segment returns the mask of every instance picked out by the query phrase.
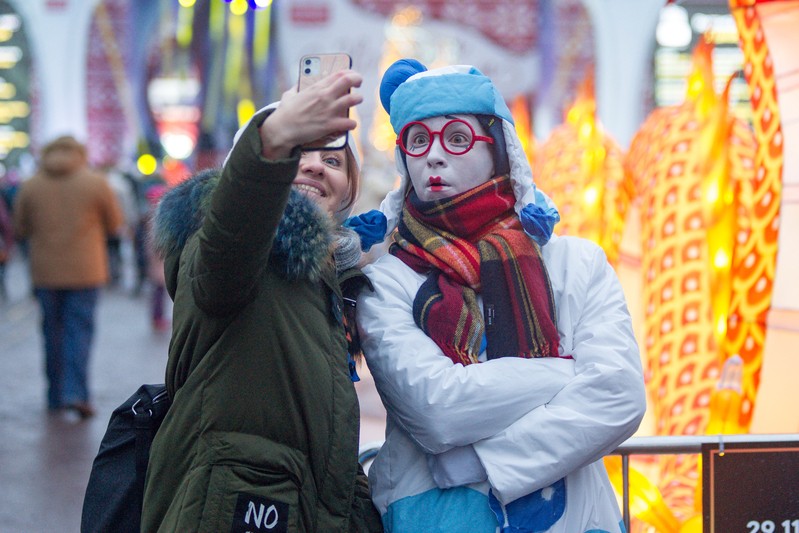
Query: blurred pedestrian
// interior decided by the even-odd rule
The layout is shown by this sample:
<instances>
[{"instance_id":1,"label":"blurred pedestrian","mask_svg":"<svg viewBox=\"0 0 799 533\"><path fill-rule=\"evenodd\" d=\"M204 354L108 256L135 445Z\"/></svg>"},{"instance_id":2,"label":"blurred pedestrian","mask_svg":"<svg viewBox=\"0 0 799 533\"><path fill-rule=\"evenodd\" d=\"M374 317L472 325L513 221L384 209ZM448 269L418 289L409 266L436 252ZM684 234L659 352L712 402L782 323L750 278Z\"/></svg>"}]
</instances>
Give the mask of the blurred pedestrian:
<instances>
[{"instance_id":1,"label":"blurred pedestrian","mask_svg":"<svg viewBox=\"0 0 799 533\"><path fill-rule=\"evenodd\" d=\"M38 170L30 179L22 183L14 205L14 224L17 237L28 241L31 279L41 310L48 385L47 404L51 411L67 408L74 410L84 419L94 415L88 388L88 365L95 324L95 310L100 288L108 283L107 237L120 231L124 216L104 175L88 169L86 147L71 136L61 136L44 146Z\"/></svg>"},{"instance_id":2,"label":"blurred pedestrian","mask_svg":"<svg viewBox=\"0 0 799 533\"><path fill-rule=\"evenodd\" d=\"M168 189L167 185L155 183L148 188L145 195L150 206L149 211L142 218L145 233L144 244L146 250L147 272L147 280L150 286L150 295L149 310L152 327L155 331L167 331L171 321L165 316L165 301L167 297L164 268L164 261L156 251L152 235L152 220L159 201Z\"/></svg>"},{"instance_id":3,"label":"blurred pedestrian","mask_svg":"<svg viewBox=\"0 0 799 533\"><path fill-rule=\"evenodd\" d=\"M122 210L124 218L123 230L107 237L107 248L109 259L109 267L110 285L119 286L123 283L125 264L123 250L125 243L133 244L134 234L140 217L136 197L136 191L120 169L113 165L103 165L101 169L113 191Z\"/></svg>"},{"instance_id":4,"label":"blurred pedestrian","mask_svg":"<svg viewBox=\"0 0 799 533\"><path fill-rule=\"evenodd\" d=\"M7 298L7 292L5 282L5 274L6 266L10 259L15 240L12 221L9 211L4 198L0 198L0 301L5 301Z\"/></svg>"},{"instance_id":5,"label":"blurred pedestrian","mask_svg":"<svg viewBox=\"0 0 799 533\"><path fill-rule=\"evenodd\" d=\"M128 174L130 181L135 183L136 201L138 213L137 223L133 232L134 270L135 277L133 291L134 296L140 296L147 286L151 271L150 266L152 252L150 248L149 223L153 207L146 194L154 187L166 187L166 183L160 174L156 173L148 176L138 175L138 177Z\"/></svg>"}]
</instances>

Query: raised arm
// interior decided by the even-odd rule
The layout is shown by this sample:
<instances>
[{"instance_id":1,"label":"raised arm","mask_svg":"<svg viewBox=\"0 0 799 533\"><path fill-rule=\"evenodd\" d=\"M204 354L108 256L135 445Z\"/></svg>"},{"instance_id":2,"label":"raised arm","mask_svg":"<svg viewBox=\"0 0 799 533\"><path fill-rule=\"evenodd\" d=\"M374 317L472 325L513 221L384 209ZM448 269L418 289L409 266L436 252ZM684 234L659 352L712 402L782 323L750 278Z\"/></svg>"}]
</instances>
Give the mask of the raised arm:
<instances>
[{"instance_id":1,"label":"raised arm","mask_svg":"<svg viewBox=\"0 0 799 533\"><path fill-rule=\"evenodd\" d=\"M355 121L342 117L342 110L360 102L363 97L349 90L360 85L362 77L352 70L331 75L299 93L294 89L285 92L278 106L263 110L254 116L239 134L222 170L221 176L212 196L209 209L199 235L198 257L192 274L193 293L199 306L209 313L228 313L249 301L259 273L266 267L272 243L288 199L292 182L296 176L301 145L332 133L354 129Z\"/></svg>"}]
</instances>

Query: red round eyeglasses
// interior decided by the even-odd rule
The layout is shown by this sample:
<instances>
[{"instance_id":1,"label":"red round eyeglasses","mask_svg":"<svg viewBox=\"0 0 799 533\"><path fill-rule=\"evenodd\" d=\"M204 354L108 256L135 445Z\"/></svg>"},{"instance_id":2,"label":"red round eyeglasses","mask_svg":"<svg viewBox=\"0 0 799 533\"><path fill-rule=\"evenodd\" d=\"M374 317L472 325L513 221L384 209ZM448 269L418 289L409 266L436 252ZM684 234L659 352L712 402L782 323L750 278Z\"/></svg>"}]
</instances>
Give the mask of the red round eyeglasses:
<instances>
[{"instance_id":1,"label":"red round eyeglasses","mask_svg":"<svg viewBox=\"0 0 799 533\"><path fill-rule=\"evenodd\" d=\"M495 141L490 137L477 135L472 125L461 119L451 119L438 131L431 131L424 123L417 121L410 122L403 127L398 136L396 143L404 153L412 157L420 157L426 155L431 149L435 135L439 136L440 144L446 152L452 155L462 155L470 151L478 140L492 145Z\"/></svg>"}]
</instances>

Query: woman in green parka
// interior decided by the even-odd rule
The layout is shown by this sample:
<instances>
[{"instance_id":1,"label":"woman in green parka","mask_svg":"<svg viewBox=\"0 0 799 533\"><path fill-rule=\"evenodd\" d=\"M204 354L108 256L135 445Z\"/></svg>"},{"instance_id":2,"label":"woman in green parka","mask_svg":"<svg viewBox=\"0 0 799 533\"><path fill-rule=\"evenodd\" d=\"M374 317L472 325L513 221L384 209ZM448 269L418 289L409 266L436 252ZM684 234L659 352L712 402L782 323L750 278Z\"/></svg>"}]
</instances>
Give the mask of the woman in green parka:
<instances>
[{"instance_id":1,"label":"woman in green parka","mask_svg":"<svg viewBox=\"0 0 799 533\"><path fill-rule=\"evenodd\" d=\"M180 532L264 531L319 532L380 531L381 526L358 462L359 406L352 380L346 327L352 310L346 304L368 281L355 266L360 256L360 243L355 233L342 227L358 191L359 169L353 149L304 151L301 145L356 127L343 111L361 102L362 97L350 90L361 85L361 76L353 70L335 74L300 92L286 91L279 104L261 111L240 131L221 171L204 171L169 192L159 204L155 222L155 243L165 258L166 286L174 301L173 328L166 373L167 388L173 403L152 445L143 503L142 530Z\"/></svg>"}]
</instances>

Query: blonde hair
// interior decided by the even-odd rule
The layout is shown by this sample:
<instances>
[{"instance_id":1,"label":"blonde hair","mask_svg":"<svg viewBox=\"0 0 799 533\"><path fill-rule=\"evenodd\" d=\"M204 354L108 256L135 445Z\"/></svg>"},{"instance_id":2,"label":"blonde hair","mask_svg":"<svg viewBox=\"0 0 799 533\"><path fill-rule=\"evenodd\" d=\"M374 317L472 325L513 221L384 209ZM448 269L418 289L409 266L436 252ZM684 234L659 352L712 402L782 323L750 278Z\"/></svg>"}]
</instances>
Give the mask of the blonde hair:
<instances>
[{"instance_id":1,"label":"blonde hair","mask_svg":"<svg viewBox=\"0 0 799 533\"><path fill-rule=\"evenodd\" d=\"M348 210L354 205L358 198L360 187L360 167L358 163L357 157L348 143L345 148L346 158L346 164L349 187L349 196L347 201L341 210L344 211Z\"/></svg>"}]
</instances>

